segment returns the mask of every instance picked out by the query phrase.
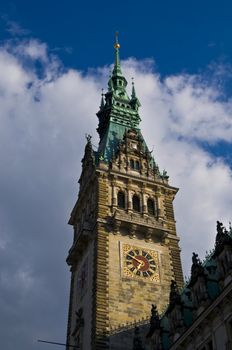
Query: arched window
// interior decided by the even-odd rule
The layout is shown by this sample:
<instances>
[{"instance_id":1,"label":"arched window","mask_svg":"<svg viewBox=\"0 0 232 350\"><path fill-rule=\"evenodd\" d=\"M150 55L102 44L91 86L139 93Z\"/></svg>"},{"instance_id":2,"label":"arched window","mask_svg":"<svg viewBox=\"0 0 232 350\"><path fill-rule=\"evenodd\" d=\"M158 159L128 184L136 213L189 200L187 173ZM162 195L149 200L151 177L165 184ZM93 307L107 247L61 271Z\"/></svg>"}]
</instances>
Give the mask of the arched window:
<instances>
[{"instance_id":1,"label":"arched window","mask_svg":"<svg viewBox=\"0 0 232 350\"><path fill-rule=\"evenodd\" d=\"M125 196L124 192L120 191L119 191L117 196L117 200L118 206L119 208L123 208L124 210L125 206Z\"/></svg>"},{"instance_id":2,"label":"arched window","mask_svg":"<svg viewBox=\"0 0 232 350\"><path fill-rule=\"evenodd\" d=\"M140 169L140 166L139 161L135 161L135 169L138 170Z\"/></svg>"},{"instance_id":3,"label":"arched window","mask_svg":"<svg viewBox=\"0 0 232 350\"><path fill-rule=\"evenodd\" d=\"M134 169L135 168L135 164L133 159L130 159L130 168Z\"/></svg>"},{"instance_id":4,"label":"arched window","mask_svg":"<svg viewBox=\"0 0 232 350\"><path fill-rule=\"evenodd\" d=\"M134 195L132 200L133 202L133 210L138 211L136 212L140 212L140 200L138 196L136 195Z\"/></svg>"},{"instance_id":5,"label":"arched window","mask_svg":"<svg viewBox=\"0 0 232 350\"><path fill-rule=\"evenodd\" d=\"M151 215L155 215L155 207L154 202L150 197L147 201L147 209L149 214Z\"/></svg>"}]
</instances>

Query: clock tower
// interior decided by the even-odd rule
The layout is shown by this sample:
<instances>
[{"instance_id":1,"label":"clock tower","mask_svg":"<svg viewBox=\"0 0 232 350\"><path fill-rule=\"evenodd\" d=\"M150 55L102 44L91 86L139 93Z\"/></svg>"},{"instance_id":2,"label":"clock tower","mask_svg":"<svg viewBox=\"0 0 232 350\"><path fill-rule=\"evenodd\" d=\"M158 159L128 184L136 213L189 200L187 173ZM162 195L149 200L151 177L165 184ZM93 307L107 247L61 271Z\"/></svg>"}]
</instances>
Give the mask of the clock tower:
<instances>
[{"instance_id":1,"label":"clock tower","mask_svg":"<svg viewBox=\"0 0 232 350\"><path fill-rule=\"evenodd\" d=\"M118 329L122 329L122 325L130 324L149 317L152 304L156 304L159 311L163 310L169 300L170 281L175 279L180 288L183 283L182 270L180 258L179 239L176 233L173 205L173 201L178 189L169 185L167 172L160 173L158 166L144 139L139 126L140 122L139 109L140 105L133 82L131 97L126 92L127 82L121 71L119 52L120 46L116 36L114 69L108 83L108 92L102 96L100 108L97 114L98 122L99 145L97 152L92 149L91 136L87 136L87 141L82 162L82 171L79 181L79 194L68 224L73 225L74 235L73 243L67 258L67 262L71 269L71 281L67 339L67 344L73 345L82 350L122 349L122 344L113 342L112 329L116 334ZM73 348L67 345L68 350Z\"/></svg>"}]
</instances>

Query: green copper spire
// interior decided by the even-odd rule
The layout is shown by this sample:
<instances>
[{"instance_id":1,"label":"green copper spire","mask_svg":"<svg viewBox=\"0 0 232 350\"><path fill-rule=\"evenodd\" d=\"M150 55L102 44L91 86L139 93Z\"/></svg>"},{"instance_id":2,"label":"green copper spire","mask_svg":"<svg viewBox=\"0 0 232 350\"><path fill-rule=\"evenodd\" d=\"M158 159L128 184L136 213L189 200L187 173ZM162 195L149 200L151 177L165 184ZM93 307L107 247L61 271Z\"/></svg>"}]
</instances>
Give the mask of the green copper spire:
<instances>
[{"instance_id":1,"label":"green copper spire","mask_svg":"<svg viewBox=\"0 0 232 350\"><path fill-rule=\"evenodd\" d=\"M126 90L127 84L127 79L123 76L120 63L119 52L120 45L118 41L118 33L116 33L116 38L114 46L115 52L115 58L113 71L110 75L108 83L108 91L102 97L100 108L97 114L99 121L97 130L99 134L100 138L98 153L106 161L111 160L118 148L120 143L123 139L126 130L131 129L139 130L140 117L138 110L140 104L135 91L134 82L132 85L132 94L131 99L128 95Z\"/></svg>"},{"instance_id":2,"label":"green copper spire","mask_svg":"<svg viewBox=\"0 0 232 350\"><path fill-rule=\"evenodd\" d=\"M115 53L115 60L113 72L113 77L116 76L114 77L118 76L122 76L122 73L120 63L119 51L120 45L118 41L118 32L116 32L115 45L114 43Z\"/></svg>"},{"instance_id":3,"label":"green copper spire","mask_svg":"<svg viewBox=\"0 0 232 350\"><path fill-rule=\"evenodd\" d=\"M114 46L115 50L115 59L114 66L111 78L110 79L108 85L109 85L111 90L109 91L114 91L116 95L121 96L121 97L126 99L129 100L128 95L127 97L126 90L127 82L125 78L122 73L121 68L119 55L119 51L120 45L118 41L118 32L116 32L116 37Z\"/></svg>"}]
</instances>

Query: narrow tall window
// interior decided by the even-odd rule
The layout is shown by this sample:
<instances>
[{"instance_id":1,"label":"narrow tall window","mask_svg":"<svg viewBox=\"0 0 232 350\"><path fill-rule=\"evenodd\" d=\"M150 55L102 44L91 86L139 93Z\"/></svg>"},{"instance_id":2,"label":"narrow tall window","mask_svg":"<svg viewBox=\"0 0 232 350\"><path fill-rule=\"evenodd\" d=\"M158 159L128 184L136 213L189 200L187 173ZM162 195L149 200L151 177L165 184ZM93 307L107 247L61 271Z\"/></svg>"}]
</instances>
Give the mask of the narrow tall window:
<instances>
[{"instance_id":1,"label":"narrow tall window","mask_svg":"<svg viewBox=\"0 0 232 350\"><path fill-rule=\"evenodd\" d=\"M138 211L136 212L140 212L140 200L138 196L136 195L134 195L133 198L133 210Z\"/></svg>"},{"instance_id":2,"label":"narrow tall window","mask_svg":"<svg viewBox=\"0 0 232 350\"><path fill-rule=\"evenodd\" d=\"M118 193L117 199L118 207L124 209L125 207L125 196L124 192L120 191Z\"/></svg>"},{"instance_id":3,"label":"narrow tall window","mask_svg":"<svg viewBox=\"0 0 232 350\"><path fill-rule=\"evenodd\" d=\"M148 214L153 215L155 215L155 209L154 202L150 197L147 201L147 206Z\"/></svg>"},{"instance_id":4,"label":"narrow tall window","mask_svg":"<svg viewBox=\"0 0 232 350\"><path fill-rule=\"evenodd\" d=\"M130 159L130 168L134 169L135 167L134 160L132 159Z\"/></svg>"},{"instance_id":5,"label":"narrow tall window","mask_svg":"<svg viewBox=\"0 0 232 350\"><path fill-rule=\"evenodd\" d=\"M140 169L140 166L139 161L135 161L135 169L138 170Z\"/></svg>"}]
</instances>

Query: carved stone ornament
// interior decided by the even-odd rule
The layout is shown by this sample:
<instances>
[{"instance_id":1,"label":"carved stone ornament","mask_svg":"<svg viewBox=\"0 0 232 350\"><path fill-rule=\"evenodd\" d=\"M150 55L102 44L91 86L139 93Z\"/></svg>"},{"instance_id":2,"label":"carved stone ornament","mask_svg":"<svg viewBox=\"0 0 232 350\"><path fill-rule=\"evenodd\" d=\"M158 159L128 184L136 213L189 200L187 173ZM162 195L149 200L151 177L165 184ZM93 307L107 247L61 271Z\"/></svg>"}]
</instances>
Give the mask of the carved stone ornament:
<instances>
[{"instance_id":1,"label":"carved stone ornament","mask_svg":"<svg viewBox=\"0 0 232 350\"><path fill-rule=\"evenodd\" d=\"M224 248L225 245L232 246L232 239L225 228L224 228L222 223L218 221L217 222L217 232L215 244L215 251L213 256L215 257L219 255Z\"/></svg>"},{"instance_id":2,"label":"carved stone ornament","mask_svg":"<svg viewBox=\"0 0 232 350\"><path fill-rule=\"evenodd\" d=\"M198 259L198 254L197 254L193 252L192 259L191 276L190 282L189 286L192 286L195 282L199 276L203 276L205 275L204 268L199 258Z\"/></svg>"},{"instance_id":3,"label":"carved stone ornament","mask_svg":"<svg viewBox=\"0 0 232 350\"><path fill-rule=\"evenodd\" d=\"M169 306L173 306L178 303L178 305L181 301L180 295L178 289L177 284L175 280L172 280L171 283L170 289L169 302Z\"/></svg>"},{"instance_id":4,"label":"carved stone ornament","mask_svg":"<svg viewBox=\"0 0 232 350\"><path fill-rule=\"evenodd\" d=\"M148 333L146 337L148 338L151 337L155 330L160 330L161 326L160 325L160 319L156 305L152 304L151 312L150 323L150 328Z\"/></svg>"}]
</instances>

